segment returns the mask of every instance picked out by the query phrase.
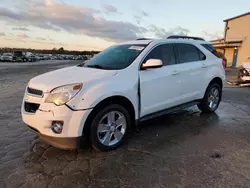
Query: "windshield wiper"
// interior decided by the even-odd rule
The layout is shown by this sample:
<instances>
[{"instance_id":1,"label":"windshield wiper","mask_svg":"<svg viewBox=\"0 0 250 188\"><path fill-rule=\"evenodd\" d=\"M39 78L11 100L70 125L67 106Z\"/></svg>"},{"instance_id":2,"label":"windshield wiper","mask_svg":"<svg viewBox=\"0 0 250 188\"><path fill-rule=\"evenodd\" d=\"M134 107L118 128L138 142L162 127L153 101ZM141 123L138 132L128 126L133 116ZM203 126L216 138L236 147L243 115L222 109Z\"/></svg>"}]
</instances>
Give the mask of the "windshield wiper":
<instances>
[{"instance_id":1,"label":"windshield wiper","mask_svg":"<svg viewBox=\"0 0 250 188\"><path fill-rule=\"evenodd\" d=\"M99 65L86 65L86 67L94 68L101 69L105 69L103 66Z\"/></svg>"}]
</instances>

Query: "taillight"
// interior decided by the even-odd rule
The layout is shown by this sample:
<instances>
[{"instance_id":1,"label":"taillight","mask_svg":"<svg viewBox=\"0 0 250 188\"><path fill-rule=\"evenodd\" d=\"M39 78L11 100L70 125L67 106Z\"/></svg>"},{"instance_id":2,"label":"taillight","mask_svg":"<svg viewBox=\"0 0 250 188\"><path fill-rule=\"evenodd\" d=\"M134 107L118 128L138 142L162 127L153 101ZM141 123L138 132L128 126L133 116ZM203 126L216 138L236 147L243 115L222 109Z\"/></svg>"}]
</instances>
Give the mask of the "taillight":
<instances>
[{"instance_id":1,"label":"taillight","mask_svg":"<svg viewBox=\"0 0 250 188\"><path fill-rule=\"evenodd\" d=\"M222 60L222 64L225 69L227 65L226 61Z\"/></svg>"}]
</instances>

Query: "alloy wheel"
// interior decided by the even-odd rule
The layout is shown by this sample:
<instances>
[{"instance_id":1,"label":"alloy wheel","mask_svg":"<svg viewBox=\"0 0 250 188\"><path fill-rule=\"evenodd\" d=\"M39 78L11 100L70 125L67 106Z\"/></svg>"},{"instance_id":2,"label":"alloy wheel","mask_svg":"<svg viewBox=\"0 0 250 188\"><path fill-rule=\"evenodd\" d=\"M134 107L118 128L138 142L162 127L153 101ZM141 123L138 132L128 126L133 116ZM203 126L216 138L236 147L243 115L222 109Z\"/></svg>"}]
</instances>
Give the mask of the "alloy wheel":
<instances>
[{"instance_id":1,"label":"alloy wheel","mask_svg":"<svg viewBox=\"0 0 250 188\"><path fill-rule=\"evenodd\" d=\"M210 91L208 95L208 104L211 110L213 110L217 108L219 103L220 99L219 91L217 87L213 87Z\"/></svg>"},{"instance_id":2,"label":"alloy wheel","mask_svg":"<svg viewBox=\"0 0 250 188\"><path fill-rule=\"evenodd\" d=\"M102 117L98 124L97 131L98 140L104 145L107 146L112 146L120 142L124 136L127 126L127 121L125 117L121 112L117 111L113 111L109 112Z\"/></svg>"}]
</instances>

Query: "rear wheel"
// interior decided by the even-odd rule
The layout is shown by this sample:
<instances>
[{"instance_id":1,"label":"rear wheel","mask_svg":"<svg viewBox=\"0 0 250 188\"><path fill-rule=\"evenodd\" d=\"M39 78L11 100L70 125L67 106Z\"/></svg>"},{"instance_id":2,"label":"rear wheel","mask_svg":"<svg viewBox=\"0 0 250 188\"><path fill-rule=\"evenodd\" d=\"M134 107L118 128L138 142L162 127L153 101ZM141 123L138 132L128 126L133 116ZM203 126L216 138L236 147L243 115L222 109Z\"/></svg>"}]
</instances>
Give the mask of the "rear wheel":
<instances>
[{"instance_id":1,"label":"rear wheel","mask_svg":"<svg viewBox=\"0 0 250 188\"><path fill-rule=\"evenodd\" d=\"M219 106L221 99L222 93L222 89L220 85L216 83L211 83L213 84L210 84L201 103L199 105L198 103L198 107L202 112L209 113L214 112Z\"/></svg>"},{"instance_id":2,"label":"rear wheel","mask_svg":"<svg viewBox=\"0 0 250 188\"><path fill-rule=\"evenodd\" d=\"M115 104L112 104L99 111L93 119L90 130L90 137L93 148L94 148L101 151L109 150L117 148L123 141L127 135L127 131L131 124L131 118L129 113L123 106Z\"/></svg>"}]
</instances>

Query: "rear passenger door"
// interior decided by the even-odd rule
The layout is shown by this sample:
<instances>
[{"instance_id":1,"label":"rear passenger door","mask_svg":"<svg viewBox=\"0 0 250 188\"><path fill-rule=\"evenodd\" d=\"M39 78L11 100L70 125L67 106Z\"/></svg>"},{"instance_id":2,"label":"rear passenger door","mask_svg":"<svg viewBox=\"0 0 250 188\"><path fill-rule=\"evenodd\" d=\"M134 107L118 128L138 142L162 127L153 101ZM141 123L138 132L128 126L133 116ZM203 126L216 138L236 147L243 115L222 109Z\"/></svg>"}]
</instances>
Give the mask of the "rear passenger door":
<instances>
[{"instance_id":1,"label":"rear passenger door","mask_svg":"<svg viewBox=\"0 0 250 188\"><path fill-rule=\"evenodd\" d=\"M180 74L182 77L182 84L181 99L182 103L190 102L191 101L202 98L202 96L204 93L203 89L204 87L203 85L205 80L204 77L206 69L205 61L206 57L195 45L186 43L176 43L175 46L176 51L178 58L178 63L181 67L180 68Z\"/></svg>"}]
</instances>

